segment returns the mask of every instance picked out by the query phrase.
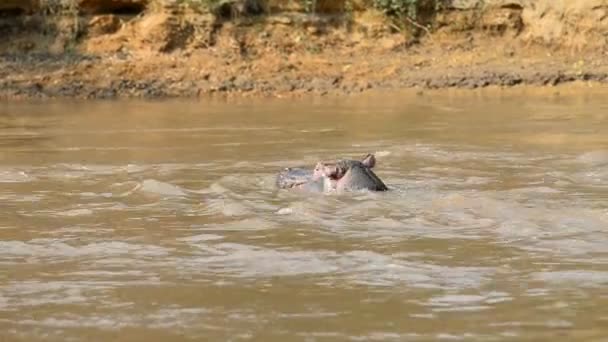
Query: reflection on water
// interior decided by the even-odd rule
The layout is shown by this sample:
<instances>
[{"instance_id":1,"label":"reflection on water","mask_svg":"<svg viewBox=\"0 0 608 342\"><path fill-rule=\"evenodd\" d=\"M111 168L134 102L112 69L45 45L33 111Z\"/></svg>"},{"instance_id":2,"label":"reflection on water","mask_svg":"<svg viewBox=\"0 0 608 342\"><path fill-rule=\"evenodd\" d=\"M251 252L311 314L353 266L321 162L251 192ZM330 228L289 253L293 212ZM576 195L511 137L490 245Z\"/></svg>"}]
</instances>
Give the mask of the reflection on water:
<instances>
[{"instance_id":1,"label":"reflection on water","mask_svg":"<svg viewBox=\"0 0 608 342\"><path fill-rule=\"evenodd\" d=\"M200 103L84 103L6 104L0 107L0 201L4 215L0 230L0 337L9 340L165 340L170 339L349 340L541 340L555 338L590 340L607 336L608 236L607 184L608 174L608 105L602 97L534 97L400 96L314 103L271 101L246 104ZM315 161L339 156L358 157L374 151L378 159L376 170L391 192L332 195L291 193L274 189L274 174L285 166L312 165Z\"/></svg>"}]
</instances>

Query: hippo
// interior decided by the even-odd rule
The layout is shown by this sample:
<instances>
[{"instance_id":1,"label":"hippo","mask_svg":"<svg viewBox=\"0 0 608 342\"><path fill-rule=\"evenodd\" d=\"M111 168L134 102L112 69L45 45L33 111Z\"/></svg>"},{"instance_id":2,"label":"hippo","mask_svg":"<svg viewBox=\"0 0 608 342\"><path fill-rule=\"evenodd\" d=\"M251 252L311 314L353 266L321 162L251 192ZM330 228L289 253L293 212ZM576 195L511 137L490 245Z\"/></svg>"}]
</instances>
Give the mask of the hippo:
<instances>
[{"instance_id":1,"label":"hippo","mask_svg":"<svg viewBox=\"0 0 608 342\"><path fill-rule=\"evenodd\" d=\"M382 181L371 169L375 166L376 160L374 154L368 154L362 160L340 159L336 161L322 161L318 162L313 170L300 167L290 168L286 168L278 174L276 182L277 186L282 189L295 189L314 192L326 192L335 191L339 192L360 190L379 191L387 191L388 189Z\"/></svg>"}]
</instances>

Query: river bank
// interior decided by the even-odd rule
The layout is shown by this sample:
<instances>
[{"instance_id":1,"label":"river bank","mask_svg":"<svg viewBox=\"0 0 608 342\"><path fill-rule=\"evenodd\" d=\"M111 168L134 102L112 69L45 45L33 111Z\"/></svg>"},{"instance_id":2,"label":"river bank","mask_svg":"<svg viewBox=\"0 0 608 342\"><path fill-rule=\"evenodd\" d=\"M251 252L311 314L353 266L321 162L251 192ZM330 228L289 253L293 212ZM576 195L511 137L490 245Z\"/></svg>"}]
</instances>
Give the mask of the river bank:
<instances>
[{"instance_id":1,"label":"river bank","mask_svg":"<svg viewBox=\"0 0 608 342\"><path fill-rule=\"evenodd\" d=\"M5 11L0 24L0 29L9 39L0 43L0 99L84 98L91 99L193 97L220 96L236 97L259 96L284 97L308 95L349 95L375 90L464 88L529 86L548 87L569 83L601 85L608 83L608 51L606 42L608 6L600 6L602 1L581 1L577 4L542 1L500 1L480 5L474 1L453 2L421 23L413 22L418 32L396 24L395 20L369 8L343 13L303 13L302 9L282 7L270 14L221 17L218 13L173 4L152 8L125 8L78 12L72 16L39 16L35 10Z\"/></svg>"}]
</instances>

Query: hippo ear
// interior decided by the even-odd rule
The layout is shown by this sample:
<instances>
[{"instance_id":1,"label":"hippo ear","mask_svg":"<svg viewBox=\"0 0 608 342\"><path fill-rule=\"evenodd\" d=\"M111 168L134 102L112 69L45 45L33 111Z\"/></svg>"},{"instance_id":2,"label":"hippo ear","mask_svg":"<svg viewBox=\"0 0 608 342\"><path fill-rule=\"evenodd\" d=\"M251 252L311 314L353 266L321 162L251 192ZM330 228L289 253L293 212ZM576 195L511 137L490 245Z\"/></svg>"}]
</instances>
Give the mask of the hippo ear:
<instances>
[{"instance_id":1,"label":"hippo ear","mask_svg":"<svg viewBox=\"0 0 608 342\"><path fill-rule=\"evenodd\" d=\"M362 160L362 164L370 169L374 167L376 162L375 156L373 154L369 154Z\"/></svg>"}]
</instances>

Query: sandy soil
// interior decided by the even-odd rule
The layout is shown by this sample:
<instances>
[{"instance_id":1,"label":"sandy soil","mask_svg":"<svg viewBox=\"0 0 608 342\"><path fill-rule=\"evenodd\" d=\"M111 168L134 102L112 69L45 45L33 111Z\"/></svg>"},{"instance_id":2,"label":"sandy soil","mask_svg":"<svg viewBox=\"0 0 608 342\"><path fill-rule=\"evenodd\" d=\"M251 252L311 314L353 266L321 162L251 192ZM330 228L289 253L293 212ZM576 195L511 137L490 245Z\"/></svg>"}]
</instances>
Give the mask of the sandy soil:
<instances>
[{"instance_id":1,"label":"sandy soil","mask_svg":"<svg viewBox=\"0 0 608 342\"><path fill-rule=\"evenodd\" d=\"M471 22L471 11L454 11L437 17L434 22L438 28L420 37L397 31L381 16L365 13L356 18L355 24L336 17L313 17L296 13L218 21L213 15L159 10L134 16L100 15L81 18L83 30L78 39L67 37L70 31L57 23L55 34L41 35L34 23L13 25L12 38L0 43L0 99L78 98L98 99L226 96L230 97L263 96L283 97L311 95L351 95L374 90L464 88L532 86L551 87L576 81L578 85L601 86L608 83L608 54L604 44L580 44L580 30L574 35L563 34L563 41L542 42L522 26L523 8L501 7L493 11L485 11L482 19Z\"/></svg>"}]
</instances>

